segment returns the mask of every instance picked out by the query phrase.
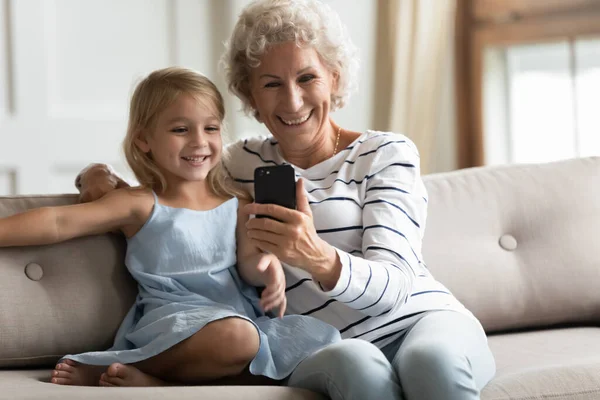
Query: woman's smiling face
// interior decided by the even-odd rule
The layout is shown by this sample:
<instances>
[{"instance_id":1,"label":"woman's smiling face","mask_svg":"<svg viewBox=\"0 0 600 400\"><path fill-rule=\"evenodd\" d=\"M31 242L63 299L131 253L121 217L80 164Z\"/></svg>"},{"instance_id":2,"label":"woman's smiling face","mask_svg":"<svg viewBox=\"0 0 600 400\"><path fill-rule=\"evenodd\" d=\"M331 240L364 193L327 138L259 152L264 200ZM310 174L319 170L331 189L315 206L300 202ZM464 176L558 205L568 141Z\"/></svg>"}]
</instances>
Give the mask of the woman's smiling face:
<instances>
[{"instance_id":1,"label":"woman's smiling face","mask_svg":"<svg viewBox=\"0 0 600 400\"><path fill-rule=\"evenodd\" d=\"M279 141L299 140L305 142L310 142L320 135L327 134L331 126L329 122L329 115L332 92L336 89L337 75L328 70L321 60L316 50L310 46L299 47L293 42L285 42L271 47L260 59L260 66L252 69L250 75L250 100L253 107L258 113L258 118Z\"/></svg>"}]
</instances>

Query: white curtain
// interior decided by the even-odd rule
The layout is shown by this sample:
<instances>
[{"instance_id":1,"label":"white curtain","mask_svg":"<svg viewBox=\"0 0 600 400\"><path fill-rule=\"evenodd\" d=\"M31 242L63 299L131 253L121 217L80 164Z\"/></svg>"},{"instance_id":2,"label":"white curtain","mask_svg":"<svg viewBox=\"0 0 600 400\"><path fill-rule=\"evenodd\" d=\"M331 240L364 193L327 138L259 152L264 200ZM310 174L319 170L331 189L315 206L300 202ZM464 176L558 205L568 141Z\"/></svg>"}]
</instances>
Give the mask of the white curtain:
<instances>
[{"instance_id":1,"label":"white curtain","mask_svg":"<svg viewBox=\"0 0 600 400\"><path fill-rule=\"evenodd\" d=\"M452 75L447 72L452 69L453 58L452 54L456 0L379 0L379 11L377 75L378 85L375 115L375 125L380 129L403 133L410 137L416 144L421 154L421 165L422 173L427 173L434 169L437 155L436 143L440 142L438 135L441 121L454 120L443 113L452 112L443 101L447 92ZM449 142L445 137L441 142ZM453 152L453 148L444 150ZM444 133L455 131L452 129Z\"/></svg>"}]
</instances>

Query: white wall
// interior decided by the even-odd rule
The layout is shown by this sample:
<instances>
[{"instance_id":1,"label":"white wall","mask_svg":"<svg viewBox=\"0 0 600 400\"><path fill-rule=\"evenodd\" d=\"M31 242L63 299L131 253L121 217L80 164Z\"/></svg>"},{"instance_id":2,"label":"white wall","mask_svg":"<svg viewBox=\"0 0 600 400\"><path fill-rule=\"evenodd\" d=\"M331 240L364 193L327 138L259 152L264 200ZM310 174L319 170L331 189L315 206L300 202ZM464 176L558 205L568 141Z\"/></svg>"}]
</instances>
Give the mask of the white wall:
<instances>
[{"instance_id":1,"label":"white wall","mask_svg":"<svg viewBox=\"0 0 600 400\"><path fill-rule=\"evenodd\" d=\"M217 66L226 40L240 11L251 0L0 0L0 195L15 194L75 192L72 182L77 172L90 162L108 162L127 175L128 169L121 154L120 144L125 132L129 96L139 79L154 69L175 65L183 65L199 70L215 81L225 96L228 115L227 120L232 136L241 137L266 132L256 121L241 114L239 102L227 92L223 78ZM373 115L376 14L377 2L336 0L323 0L340 14L358 48L361 67L358 84L359 88L345 108L334 113L335 121L350 129L362 131L373 127ZM454 149L443 149L444 154L453 153Z\"/></svg>"}]
</instances>

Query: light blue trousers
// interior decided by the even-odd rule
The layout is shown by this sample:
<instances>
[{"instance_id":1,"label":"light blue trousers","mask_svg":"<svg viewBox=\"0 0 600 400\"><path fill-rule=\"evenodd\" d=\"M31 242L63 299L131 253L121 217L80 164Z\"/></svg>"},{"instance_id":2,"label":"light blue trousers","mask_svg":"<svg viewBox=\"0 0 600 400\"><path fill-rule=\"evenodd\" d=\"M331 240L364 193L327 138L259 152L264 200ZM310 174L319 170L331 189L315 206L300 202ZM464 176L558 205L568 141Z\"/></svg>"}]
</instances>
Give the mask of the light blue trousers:
<instances>
[{"instance_id":1,"label":"light blue trousers","mask_svg":"<svg viewBox=\"0 0 600 400\"><path fill-rule=\"evenodd\" d=\"M320 350L303 361L289 377L287 386L305 388L328 396L333 400L356 400L379 399L402 400L480 400L480 391L495 375L495 362L487 343L487 339L477 322L455 311L432 311L425 314L397 340L380 350L374 345L361 339L347 339Z\"/></svg>"}]
</instances>

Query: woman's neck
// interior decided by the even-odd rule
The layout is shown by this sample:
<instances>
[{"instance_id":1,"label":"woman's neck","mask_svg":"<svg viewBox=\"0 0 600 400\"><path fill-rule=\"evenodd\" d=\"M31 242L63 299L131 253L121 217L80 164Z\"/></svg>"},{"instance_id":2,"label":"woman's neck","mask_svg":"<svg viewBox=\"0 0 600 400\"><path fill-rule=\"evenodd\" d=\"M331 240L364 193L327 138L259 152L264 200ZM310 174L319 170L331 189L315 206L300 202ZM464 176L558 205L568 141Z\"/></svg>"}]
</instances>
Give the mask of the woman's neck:
<instances>
[{"instance_id":1,"label":"woman's neck","mask_svg":"<svg viewBox=\"0 0 600 400\"><path fill-rule=\"evenodd\" d=\"M332 157L337 137L336 136L338 127L333 128L332 125L331 132L318 135L309 143L304 143L291 137L289 142L280 140L278 141L282 154L286 161L303 169L307 169L324 161Z\"/></svg>"}]
</instances>

